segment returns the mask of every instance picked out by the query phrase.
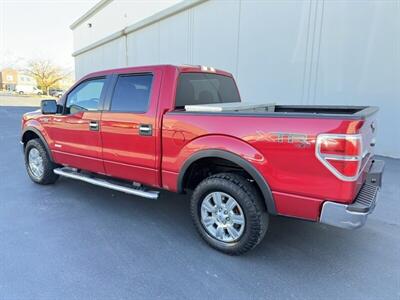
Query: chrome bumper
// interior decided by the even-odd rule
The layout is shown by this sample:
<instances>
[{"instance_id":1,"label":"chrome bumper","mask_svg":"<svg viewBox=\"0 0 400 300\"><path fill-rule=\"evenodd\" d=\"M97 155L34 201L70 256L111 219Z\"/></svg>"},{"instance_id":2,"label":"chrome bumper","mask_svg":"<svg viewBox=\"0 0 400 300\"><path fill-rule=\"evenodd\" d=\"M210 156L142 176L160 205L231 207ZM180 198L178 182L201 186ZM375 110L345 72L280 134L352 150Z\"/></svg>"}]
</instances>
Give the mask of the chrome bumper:
<instances>
[{"instance_id":1,"label":"chrome bumper","mask_svg":"<svg viewBox=\"0 0 400 300\"><path fill-rule=\"evenodd\" d=\"M378 192L382 182L382 176L384 168L384 162L379 160L375 160L370 169L366 181L357 196L353 203L348 205L329 201L324 202L322 208L320 219L320 222L326 224L347 229L355 229L364 225L368 215L372 213L375 207Z\"/></svg>"}]
</instances>

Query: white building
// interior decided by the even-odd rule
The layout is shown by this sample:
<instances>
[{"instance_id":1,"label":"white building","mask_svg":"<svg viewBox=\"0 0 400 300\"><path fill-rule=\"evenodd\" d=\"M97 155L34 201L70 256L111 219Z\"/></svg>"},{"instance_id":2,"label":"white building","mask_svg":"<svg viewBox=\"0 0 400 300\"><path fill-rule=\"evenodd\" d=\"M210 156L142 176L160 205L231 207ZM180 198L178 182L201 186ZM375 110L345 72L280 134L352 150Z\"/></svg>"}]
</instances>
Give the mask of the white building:
<instances>
[{"instance_id":1,"label":"white building","mask_svg":"<svg viewBox=\"0 0 400 300\"><path fill-rule=\"evenodd\" d=\"M280 104L318 104L375 105L380 107L377 153L400 158L400 0L343 1L311 0L257 0L202 0L180 1L174 0L144 1L102 0L84 15L71 25L74 38L74 53L77 78L96 70L119 67L162 63L207 65L229 71L235 75L244 101L259 102L276 102Z\"/></svg>"},{"instance_id":2,"label":"white building","mask_svg":"<svg viewBox=\"0 0 400 300\"><path fill-rule=\"evenodd\" d=\"M33 87L37 87L37 82L34 77L31 76L20 72L18 72L17 79L17 85L21 85Z\"/></svg>"}]
</instances>

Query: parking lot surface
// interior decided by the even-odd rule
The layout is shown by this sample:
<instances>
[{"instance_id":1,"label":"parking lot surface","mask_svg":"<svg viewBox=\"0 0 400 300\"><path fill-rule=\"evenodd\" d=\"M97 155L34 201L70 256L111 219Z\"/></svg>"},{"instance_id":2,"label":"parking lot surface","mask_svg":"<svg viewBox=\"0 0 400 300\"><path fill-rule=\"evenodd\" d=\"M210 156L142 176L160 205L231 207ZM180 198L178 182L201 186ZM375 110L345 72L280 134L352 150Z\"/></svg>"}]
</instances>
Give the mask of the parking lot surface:
<instances>
[{"instance_id":1,"label":"parking lot surface","mask_svg":"<svg viewBox=\"0 0 400 300\"><path fill-rule=\"evenodd\" d=\"M41 96L21 95L1 93L0 92L0 109L3 109L1 108L2 106L6 106L17 107L22 106L39 107L42 99L52 98L54 97L48 96Z\"/></svg>"},{"instance_id":2,"label":"parking lot surface","mask_svg":"<svg viewBox=\"0 0 400 300\"><path fill-rule=\"evenodd\" d=\"M400 299L400 160L385 158L386 164L383 186L375 212L369 218L365 227L355 231L348 231L309 222L279 217L271 218L269 230L263 242L255 249L244 256L230 257L210 249L198 236L189 216L189 202L186 196L163 192L158 200L143 199L63 178L51 186L40 186L31 182L25 172L19 141L21 114L32 109L22 108L0 107L0 299L150 299L159 298L182 299L367 299Z\"/></svg>"}]
</instances>

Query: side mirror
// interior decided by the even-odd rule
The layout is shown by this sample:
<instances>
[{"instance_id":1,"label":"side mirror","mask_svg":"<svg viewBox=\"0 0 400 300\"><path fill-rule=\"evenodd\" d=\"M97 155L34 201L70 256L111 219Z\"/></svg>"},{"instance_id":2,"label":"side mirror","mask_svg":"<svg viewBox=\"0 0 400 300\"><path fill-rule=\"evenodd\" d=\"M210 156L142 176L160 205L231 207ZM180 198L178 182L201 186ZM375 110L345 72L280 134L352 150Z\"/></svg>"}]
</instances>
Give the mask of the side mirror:
<instances>
[{"instance_id":1,"label":"side mirror","mask_svg":"<svg viewBox=\"0 0 400 300\"><path fill-rule=\"evenodd\" d=\"M42 100L41 103L41 110L42 114L55 114L58 112L58 108L56 100L50 99L48 100Z\"/></svg>"}]
</instances>

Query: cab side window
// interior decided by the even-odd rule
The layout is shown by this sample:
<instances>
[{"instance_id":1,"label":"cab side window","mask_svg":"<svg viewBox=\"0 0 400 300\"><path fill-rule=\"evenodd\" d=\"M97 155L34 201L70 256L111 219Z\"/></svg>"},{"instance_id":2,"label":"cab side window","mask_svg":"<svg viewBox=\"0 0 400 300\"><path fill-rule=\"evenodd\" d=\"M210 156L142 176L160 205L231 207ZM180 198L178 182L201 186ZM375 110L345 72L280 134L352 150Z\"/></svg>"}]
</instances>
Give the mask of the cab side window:
<instances>
[{"instance_id":1,"label":"cab side window","mask_svg":"<svg viewBox=\"0 0 400 300\"><path fill-rule=\"evenodd\" d=\"M78 112L87 111L95 111L99 110L101 96L104 86L105 82L105 78L97 78L89 80L83 82L76 87L68 94L65 107L64 114L73 114Z\"/></svg>"},{"instance_id":2,"label":"cab side window","mask_svg":"<svg viewBox=\"0 0 400 300\"><path fill-rule=\"evenodd\" d=\"M147 111L148 107L151 90L152 78L152 74L137 74L133 75L120 75L115 86L114 93L112 98L111 107L111 111L120 112L143 113Z\"/></svg>"}]
</instances>

